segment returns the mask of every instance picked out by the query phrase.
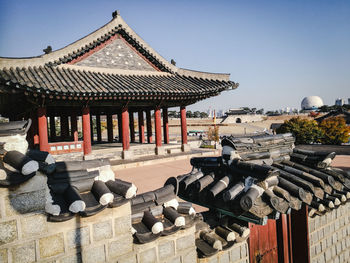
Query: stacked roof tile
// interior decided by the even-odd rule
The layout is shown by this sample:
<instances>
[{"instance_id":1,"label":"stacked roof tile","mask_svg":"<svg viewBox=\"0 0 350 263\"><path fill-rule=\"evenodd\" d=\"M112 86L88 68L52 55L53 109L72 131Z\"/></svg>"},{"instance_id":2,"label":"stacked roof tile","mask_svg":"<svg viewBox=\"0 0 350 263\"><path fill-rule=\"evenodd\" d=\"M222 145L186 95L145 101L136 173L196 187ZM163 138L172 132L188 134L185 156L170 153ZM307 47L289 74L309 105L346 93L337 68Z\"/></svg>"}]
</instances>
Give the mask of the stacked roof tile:
<instances>
[{"instance_id":1,"label":"stacked roof tile","mask_svg":"<svg viewBox=\"0 0 350 263\"><path fill-rule=\"evenodd\" d=\"M211 80L192 77L183 76L176 74L166 74L162 73L156 74L136 74L111 73L101 70L93 70L83 66L81 70L78 66L73 67L35 66L34 67L10 68L4 68L0 69L0 82L9 86L14 86L19 90L24 90L37 93L56 95L79 96L129 96L133 97L154 96L171 96L191 98L203 98L215 95L235 85L232 81L227 81Z\"/></svg>"},{"instance_id":2,"label":"stacked roof tile","mask_svg":"<svg viewBox=\"0 0 350 263\"><path fill-rule=\"evenodd\" d=\"M289 213L292 209L299 210L303 203L309 205L309 216L322 215L346 202L350 196L350 173L331 167L331 163L336 153L308 151L294 148L292 134L283 134L281 135L261 135L248 138L227 137L222 140L223 150L223 155L219 157L192 158L193 171L189 174L171 179L178 188L178 193L181 198L213 209L225 214L251 222L263 224L267 218L276 218L282 213Z\"/></svg>"}]
</instances>

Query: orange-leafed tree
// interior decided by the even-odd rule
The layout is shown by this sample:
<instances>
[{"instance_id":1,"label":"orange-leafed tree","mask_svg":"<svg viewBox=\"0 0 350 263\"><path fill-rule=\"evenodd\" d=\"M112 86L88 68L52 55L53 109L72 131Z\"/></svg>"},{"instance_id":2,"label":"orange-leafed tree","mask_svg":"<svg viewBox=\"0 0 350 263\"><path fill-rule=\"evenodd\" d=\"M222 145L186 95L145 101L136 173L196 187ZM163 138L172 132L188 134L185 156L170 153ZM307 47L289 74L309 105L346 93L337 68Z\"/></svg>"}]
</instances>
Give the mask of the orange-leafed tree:
<instances>
[{"instance_id":1,"label":"orange-leafed tree","mask_svg":"<svg viewBox=\"0 0 350 263\"><path fill-rule=\"evenodd\" d=\"M322 139L321 140L322 144L331 144L340 145L340 144L348 142L350 137L350 127L346 126L346 123L344 118L340 116L336 116L338 117L330 117L325 119L321 122L319 126L323 131L324 135Z\"/></svg>"}]
</instances>

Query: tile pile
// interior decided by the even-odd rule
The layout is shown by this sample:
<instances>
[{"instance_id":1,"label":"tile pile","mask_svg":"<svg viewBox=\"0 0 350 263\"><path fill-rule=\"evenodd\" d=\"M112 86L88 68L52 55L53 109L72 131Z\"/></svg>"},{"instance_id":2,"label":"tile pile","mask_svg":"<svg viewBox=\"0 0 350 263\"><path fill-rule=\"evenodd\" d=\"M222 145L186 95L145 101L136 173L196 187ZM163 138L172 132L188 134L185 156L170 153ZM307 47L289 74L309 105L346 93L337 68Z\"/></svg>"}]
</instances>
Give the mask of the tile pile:
<instances>
[{"instance_id":1,"label":"tile pile","mask_svg":"<svg viewBox=\"0 0 350 263\"><path fill-rule=\"evenodd\" d=\"M304 202L308 207L310 216L322 215L348 201L350 197L350 173L330 166L336 154L332 152L319 152L302 150L294 147L294 139L291 134L283 134L275 135L261 134L256 136L246 137L225 137L222 141L222 156L216 157L209 157L191 158L193 169L190 173L169 179L176 189L180 198L208 208L217 213L247 222L262 224L266 223L267 219L278 219L280 214L290 213L291 209L300 210ZM205 243L211 245L216 244L213 240L201 234L199 244ZM231 229L225 224L225 230ZM216 230L212 230L212 234L217 234ZM220 229L218 233L224 233ZM239 225L244 227L244 223Z\"/></svg>"}]
</instances>

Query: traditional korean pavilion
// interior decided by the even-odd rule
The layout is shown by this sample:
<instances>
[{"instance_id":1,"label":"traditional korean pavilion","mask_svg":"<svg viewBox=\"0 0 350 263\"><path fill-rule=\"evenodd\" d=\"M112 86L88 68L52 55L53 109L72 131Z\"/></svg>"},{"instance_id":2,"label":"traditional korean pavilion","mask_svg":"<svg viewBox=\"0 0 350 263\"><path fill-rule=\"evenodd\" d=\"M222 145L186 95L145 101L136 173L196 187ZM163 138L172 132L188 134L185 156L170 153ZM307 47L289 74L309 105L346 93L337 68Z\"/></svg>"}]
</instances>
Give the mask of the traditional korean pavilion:
<instances>
[{"instance_id":1,"label":"traditional korean pavilion","mask_svg":"<svg viewBox=\"0 0 350 263\"><path fill-rule=\"evenodd\" d=\"M235 88L239 85L229 80L229 74L221 74L202 72L179 68L164 59L133 31L116 10L111 21L92 33L69 45L53 52L50 46L44 50L45 54L36 57L22 58L0 58L0 114L13 120L30 118L34 121L28 137L31 147L38 147L42 150L57 154L71 152L83 151L85 155L90 154L93 137L92 130L92 115L96 116L96 131L97 139L93 143L101 143L101 116L105 114L107 121L108 142L114 141L112 115L118 114L119 139L123 147L123 155L127 159L131 141L135 143L134 113L138 114L139 143L152 143L152 132L151 111L154 111L155 138L156 150L169 143L168 122L168 107L180 107L183 149L187 146L186 106L207 98L218 95L223 91ZM78 139L77 117L82 115L82 140ZM61 129L60 136L56 134L55 117L60 117ZM145 139L144 113L146 113L146 125L147 135ZM163 117L163 137L162 132L161 109Z\"/></svg>"}]
</instances>

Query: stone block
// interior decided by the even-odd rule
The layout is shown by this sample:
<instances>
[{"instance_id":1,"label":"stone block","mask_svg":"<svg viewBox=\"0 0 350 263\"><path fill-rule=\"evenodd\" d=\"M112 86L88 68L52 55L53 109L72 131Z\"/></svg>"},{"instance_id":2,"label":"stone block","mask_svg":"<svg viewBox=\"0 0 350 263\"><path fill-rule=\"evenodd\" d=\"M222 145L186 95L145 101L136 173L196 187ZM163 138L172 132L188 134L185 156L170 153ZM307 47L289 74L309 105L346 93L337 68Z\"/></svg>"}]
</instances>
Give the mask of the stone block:
<instances>
[{"instance_id":1,"label":"stone block","mask_svg":"<svg viewBox=\"0 0 350 263\"><path fill-rule=\"evenodd\" d=\"M320 243L317 243L315 246L315 252L317 256L321 251L321 247Z\"/></svg>"},{"instance_id":2,"label":"stone block","mask_svg":"<svg viewBox=\"0 0 350 263\"><path fill-rule=\"evenodd\" d=\"M240 248L239 246L235 246L232 250L231 248L231 252L230 256L231 262L235 262L241 259L241 255L240 257L241 253Z\"/></svg>"},{"instance_id":3,"label":"stone block","mask_svg":"<svg viewBox=\"0 0 350 263\"><path fill-rule=\"evenodd\" d=\"M74 248L84 246L90 244L90 231L88 226L86 227L78 228L68 231L66 235L67 239L67 244L68 248Z\"/></svg>"},{"instance_id":4,"label":"stone block","mask_svg":"<svg viewBox=\"0 0 350 263\"><path fill-rule=\"evenodd\" d=\"M46 200L45 195L45 190L42 190L38 191L26 193L15 195L11 195L7 198L5 200L5 206L6 216L10 216L18 214L23 214L31 212L44 211L45 204Z\"/></svg>"},{"instance_id":5,"label":"stone block","mask_svg":"<svg viewBox=\"0 0 350 263\"><path fill-rule=\"evenodd\" d=\"M102 246L88 248L88 249L82 251L82 258L84 263L96 263L105 262L106 260L105 248L103 244Z\"/></svg>"},{"instance_id":6,"label":"stone block","mask_svg":"<svg viewBox=\"0 0 350 263\"><path fill-rule=\"evenodd\" d=\"M136 254L132 252L133 253L126 254L121 257L117 260L117 263L135 263L137 262L136 255Z\"/></svg>"},{"instance_id":7,"label":"stone block","mask_svg":"<svg viewBox=\"0 0 350 263\"><path fill-rule=\"evenodd\" d=\"M216 254L212 256L206 259L208 260L205 262L210 263L219 263L219 259L218 256L220 255Z\"/></svg>"},{"instance_id":8,"label":"stone block","mask_svg":"<svg viewBox=\"0 0 350 263\"><path fill-rule=\"evenodd\" d=\"M165 155L166 153L165 148L163 146L159 146L155 148L155 154L158 155Z\"/></svg>"},{"instance_id":9,"label":"stone block","mask_svg":"<svg viewBox=\"0 0 350 263\"><path fill-rule=\"evenodd\" d=\"M22 216L20 221L21 223L22 234L25 238L26 237L43 234L47 231L47 225L46 220L47 222L46 216L42 214L38 214L29 216L23 217Z\"/></svg>"},{"instance_id":10,"label":"stone block","mask_svg":"<svg viewBox=\"0 0 350 263\"><path fill-rule=\"evenodd\" d=\"M248 248L247 250L247 245L245 242L241 247L241 258L243 258L247 257L247 252Z\"/></svg>"},{"instance_id":11,"label":"stone block","mask_svg":"<svg viewBox=\"0 0 350 263\"><path fill-rule=\"evenodd\" d=\"M168 261L170 262L167 263L181 263L181 257L179 256L176 257Z\"/></svg>"},{"instance_id":12,"label":"stone block","mask_svg":"<svg viewBox=\"0 0 350 263\"><path fill-rule=\"evenodd\" d=\"M328 262L332 257L332 253L331 248L327 248L329 249L326 249L325 254L325 260Z\"/></svg>"},{"instance_id":13,"label":"stone block","mask_svg":"<svg viewBox=\"0 0 350 263\"><path fill-rule=\"evenodd\" d=\"M113 234L112 229L112 223L109 219L108 221L101 222L99 223L93 224L93 240L96 241L100 241L100 240L112 238Z\"/></svg>"},{"instance_id":14,"label":"stone block","mask_svg":"<svg viewBox=\"0 0 350 263\"><path fill-rule=\"evenodd\" d=\"M168 259L169 258L175 255L175 248L174 241L168 241L164 242L161 242L158 246L158 256L160 260Z\"/></svg>"},{"instance_id":15,"label":"stone block","mask_svg":"<svg viewBox=\"0 0 350 263\"><path fill-rule=\"evenodd\" d=\"M8 256L7 249L0 249L0 262L3 263L7 263L8 261Z\"/></svg>"},{"instance_id":16,"label":"stone block","mask_svg":"<svg viewBox=\"0 0 350 263\"><path fill-rule=\"evenodd\" d=\"M117 239L109 243L108 252L109 255L108 256L109 259L114 259L124 254L126 254L132 251L133 247L133 240L131 235L125 234L117 237Z\"/></svg>"},{"instance_id":17,"label":"stone block","mask_svg":"<svg viewBox=\"0 0 350 263\"><path fill-rule=\"evenodd\" d=\"M182 259L182 263L192 263L197 262L197 253L195 247L192 248L194 249L191 249L187 252L183 254Z\"/></svg>"},{"instance_id":18,"label":"stone block","mask_svg":"<svg viewBox=\"0 0 350 263\"><path fill-rule=\"evenodd\" d=\"M82 263L82 257L81 253L75 253L77 254L73 254L69 256L64 257L59 260L59 263Z\"/></svg>"},{"instance_id":19,"label":"stone block","mask_svg":"<svg viewBox=\"0 0 350 263\"><path fill-rule=\"evenodd\" d=\"M35 242L33 241L28 243L27 243L11 248L11 250L12 262L16 262L27 263L35 262L36 260L35 246Z\"/></svg>"},{"instance_id":20,"label":"stone block","mask_svg":"<svg viewBox=\"0 0 350 263\"><path fill-rule=\"evenodd\" d=\"M139 262L142 263L152 263L157 262L157 256L156 249L155 247L144 251L139 254Z\"/></svg>"},{"instance_id":21,"label":"stone block","mask_svg":"<svg viewBox=\"0 0 350 263\"><path fill-rule=\"evenodd\" d=\"M133 159L134 157L133 151L129 150L124 150L122 153L122 158L126 160Z\"/></svg>"},{"instance_id":22,"label":"stone block","mask_svg":"<svg viewBox=\"0 0 350 263\"><path fill-rule=\"evenodd\" d=\"M314 221L311 221L310 219L309 224L309 230L311 234L315 229L315 225Z\"/></svg>"},{"instance_id":23,"label":"stone block","mask_svg":"<svg viewBox=\"0 0 350 263\"><path fill-rule=\"evenodd\" d=\"M220 253L219 256L219 263L230 263L230 255L229 251L224 251Z\"/></svg>"},{"instance_id":24,"label":"stone block","mask_svg":"<svg viewBox=\"0 0 350 263\"><path fill-rule=\"evenodd\" d=\"M178 251L187 249L195 246L195 236L193 235L188 235L177 239L176 242L176 250Z\"/></svg>"},{"instance_id":25,"label":"stone block","mask_svg":"<svg viewBox=\"0 0 350 263\"><path fill-rule=\"evenodd\" d=\"M187 152L191 150L191 147L187 144L182 144L181 149L183 152Z\"/></svg>"},{"instance_id":26,"label":"stone block","mask_svg":"<svg viewBox=\"0 0 350 263\"><path fill-rule=\"evenodd\" d=\"M64 252L64 240L63 233L58 233L60 234L57 234L39 239L39 253L41 258L45 258L53 256L55 256Z\"/></svg>"},{"instance_id":27,"label":"stone block","mask_svg":"<svg viewBox=\"0 0 350 263\"><path fill-rule=\"evenodd\" d=\"M318 231L318 235L319 239L323 239L324 235L324 228L322 228Z\"/></svg>"},{"instance_id":28,"label":"stone block","mask_svg":"<svg viewBox=\"0 0 350 263\"><path fill-rule=\"evenodd\" d=\"M337 247L333 246L331 248L331 256L333 259L336 255L336 248Z\"/></svg>"},{"instance_id":29,"label":"stone block","mask_svg":"<svg viewBox=\"0 0 350 263\"><path fill-rule=\"evenodd\" d=\"M115 236L118 236L122 234L131 233L131 217L129 216L125 216L121 217L115 218L114 222Z\"/></svg>"},{"instance_id":30,"label":"stone block","mask_svg":"<svg viewBox=\"0 0 350 263\"><path fill-rule=\"evenodd\" d=\"M12 221L7 221L0 223L0 245L6 244L14 241L18 239L17 225L16 220L10 220Z\"/></svg>"}]
</instances>

